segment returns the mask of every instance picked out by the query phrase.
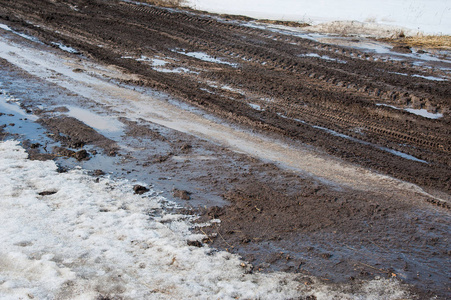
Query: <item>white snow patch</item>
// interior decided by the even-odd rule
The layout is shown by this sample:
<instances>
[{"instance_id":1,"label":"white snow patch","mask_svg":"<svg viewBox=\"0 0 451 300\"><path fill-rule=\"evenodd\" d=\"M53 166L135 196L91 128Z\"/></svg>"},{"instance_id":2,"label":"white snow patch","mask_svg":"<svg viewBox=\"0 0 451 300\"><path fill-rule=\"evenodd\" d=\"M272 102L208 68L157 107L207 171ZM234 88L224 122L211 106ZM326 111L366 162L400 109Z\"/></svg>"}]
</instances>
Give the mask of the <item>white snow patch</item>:
<instances>
[{"instance_id":1,"label":"white snow patch","mask_svg":"<svg viewBox=\"0 0 451 300\"><path fill-rule=\"evenodd\" d=\"M80 52L75 49L71 47L65 45L61 43L53 42L51 43L56 46L57 46L62 50L69 53L77 54Z\"/></svg>"},{"instance_id":2,"label":"white snow patch","mask_svg":"<svg viewBox=\"0 0 451 300\"><path fill-rule=\"evenodd\" d=\"M215 58L205 53L201 52L189 52L183 53L185 52L178 52L180 53L187 56L193 57L200 60L210 62L216 63L229 65L233 67L237 67L238 66L236 63L232 63L225 61L221 59Z\"/></svg>"},{"instance_id":3,"label":"white snow patch","mask_svg":"<svg viewBox=\"0 0 451 300\"><path fill-rule=\"evenodd\" d=\"M408 295L396 280L375 280L359 286L354 294L350 294L337 287L327 286L313 279L316 283L307 287L293 274L278 273L266 274L248 274L237 256L205 247L189 247L186 241L202 237L190 233L192 217L168 213L165 208L173 205L153 191L141 196L133 194L130 182L103 178L98 183L78 169L59 174L53 161L28 161L26 151L15 141L0 142L0 217L2 224L0 231L0 299L94 299L100 295L128 299L285 299L314 294L318 299L345 298L350 299L375 298L395 299L404 298ZM49 195L38 195L46 190L54 193Z\"/></svg>"},{"instance_id":4,"label":"white snow patch","mask_svg":"<svg viewBox=\"0 0 451 300\"><path fill-rule=\"evenodd\" d=\"M260 105L251 103L247 104L252 108L259 111L263 111L263 110Z\"/></svg>"},{"instance_id":5,"label":"white snow patch","mask_svg":"<svg viewBox=\"0 0 451 300\"><path fill-rule=\"evenodd\" d=\"M416 109L408 108L404 110L410 113L425 117L425 118L434 119L438 119L443 117L443 114L439 113L431 113L429 112L425 109Z\"/></svg>"},{"instance_id":6,"label":"white snow patch","mask_svg":"<svg viewBox=\"0 0 451 300\"><path fill-rule=\"evenodd\" d=\"M301 54L297 56L302 57L311 57L318 58L326 60L333 61L344 64L348 63L346 61L333 58L330 57L326 55L320 55L316 53L308 53L306 54Z\"/></svg>"},{"instance_id":7,"label":"white snow patch","mask_svg":"<svg viewBox=\"0 0 451 300\"><path fill-rule=\"evenodd\" d=\"M426 76L415 74L411 76L413 77L417 77L422 78L433 81L446 81L448 80L443 78L432 76Z\"/></svg>"},{"instance_id":8,"label":"white snow patch","mask_svg":"<svg viewBox=\"0 0 451 300\"><path fill-rule=\"evenodd\" d=\"M39 42L39 39L36 38L25 34L23 33L18 32L12 29L8 26L4 24L0 24L0 28L4 30L9 31L17 35L34 42Z\"/></svg>"},{"instance_id":9,"label":"white snow patch","mask_svg":"<svg viewBox=\"0 0 451 300\"><path fill-rule=\"evenodd\" d=\"M404 109L396 107L396 106L378 103L377 102L376 106L383 106L392 108L398 110L403 110L413 114L421 116L426 118L433 119L438 119L443 117L443 114L439 113L433 113L429 112L425 109L420 109L406 108Z\"/></svg>"},{"instance_id":10,"label":"white snow patch","mask_svg":"<svg viewBox=\"0 0 451 300\"><path fill-rule=\"evenodd\" d=\"M306 22L315 25L322 23L334 21L357 21L371 25L385 25L408 28L407 30L424 32L430 34L451 34L451 2L447 0L388 0L372 1L344 0L340 1L330 0L313 1L309 0L281 0L277 1L269 0L231 0L227 1L215 0L188 0L189 5L197 9L220 13L238 14L250 16L256 18L274 19Z\"/></svg>"}]
</instances>

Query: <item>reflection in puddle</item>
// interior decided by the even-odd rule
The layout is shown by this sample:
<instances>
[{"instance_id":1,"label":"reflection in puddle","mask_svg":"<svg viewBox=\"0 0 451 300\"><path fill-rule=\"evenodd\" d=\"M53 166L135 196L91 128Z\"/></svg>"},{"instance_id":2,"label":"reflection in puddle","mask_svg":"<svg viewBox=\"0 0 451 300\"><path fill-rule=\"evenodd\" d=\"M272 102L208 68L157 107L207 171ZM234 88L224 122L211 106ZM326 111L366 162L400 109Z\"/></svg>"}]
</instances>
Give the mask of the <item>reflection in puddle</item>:
<instances>
[{"instance_id":1,"label":"reflection in puddle","mask_svg":"<svg viewBox=\"0 0 451 300\"><path fill-rule=\"evenodd\" d=\"M92 112L88 110L77 107L71 106L66 107L70 110L66 114L77 119L83 122L89 126L96 129L101 131L112 132L118 132L123 130L123 124L116 119L111 117L103 116Z\"/></svg>"}]
</instances>

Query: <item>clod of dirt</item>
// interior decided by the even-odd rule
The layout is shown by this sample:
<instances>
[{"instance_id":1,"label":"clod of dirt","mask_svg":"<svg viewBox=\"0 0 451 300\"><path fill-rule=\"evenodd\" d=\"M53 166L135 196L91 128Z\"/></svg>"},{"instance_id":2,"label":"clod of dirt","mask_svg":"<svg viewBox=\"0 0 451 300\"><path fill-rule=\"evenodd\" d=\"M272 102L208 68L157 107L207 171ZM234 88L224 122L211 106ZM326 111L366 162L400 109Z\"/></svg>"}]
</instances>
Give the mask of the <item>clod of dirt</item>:
<instances>
[{"instance_id":1,"label":"clod of dirt","mask_svg":"<svg viewBox=\"0 0 451 300\"><path fill-rule=\"evenodd\" d=\"M44 191L39 193L37 193L41 196L45 196L52 195L57 193L57 191Z\"/></svg>"},{"instance_id":2,"label":"clod of dirt","mask_svg":"<svg viewBox=\"0 0 451 300\"><path fill-rule=\"evenodd\" d=\"M57 146L52 148L52 152L57 155L63 156L70 157L74 156L75 152L66 148L62 147L59 147Z\"/></svg>"},{"instance_id":3,"label":"clod of dirt","mask_svg":"<svg viewBox=\"0 0 451 300\"><path fill-rule=\"evenodd\" d=\"M179 198L183 200L190 200L190 192L184 190L174 189L173 192L173 196Z\"/></svg>"},{"instance_id":4,"label":"clod of dirt","mask_svg":"<svg viewBox=\"0 0 451 300\"><path fill-rule=\"evenodd\" d=\"M105 172L103 170L97 169L98 170L94 170L93 173L94 176L101 176L105 175Z\"/></svg>"},{"instance_id":5,"label":"clod of dirt","mask_svg":"<svg viewBox=\"0 0 451 300\"><path fill-rule=\"evenodd\" d=\"M82 149L84 150L81 150L75 153L74 156L78 161L85 160L89 160L89 154L86 150Z\"/></svg>"},{"instance_id":6,"label":"clod of dirt","mask_svg":"<svg viewBox=\"0 0 451 300\"><path fill-rule=\"evenodd\" d=\"M202 247L202 243L198 241L187 241L187 244L190 246L198 247Z\"/></svg>"},{"instance_id":7,"label":"clod of dirt","mask_svg":"<svg viewBox=\"0 0 451 300\"><path fill-rule=\"evenodd\" d=\"M136 194L141 195L149 191L149 189L143 186L139 185L134 185L133 189L135 193Z\"/></svg>"},{"instance_id":8,"label":"clod of dirt","mask_svg":"<svg viewBox=\"0 0 451 300\"><path fill-rule=\"evenodd\" d=\"M212 218L212 219L216 219L223 215L224 213L224 208L216 206L214 206L207 208L207 209L204 214L205 214Z\"/></svg>"},{"instance_id":9,"label":"clod of dirt","mask_svg":"<svg viewBox=\"0 0 451 300\"><path fill-rule=\"evenodd\" d=\"M183 151L187 151L191 149L192 149L192 145L188 144L183 144L185 145L181 146L180 150Z\"/></svg>"},{"instance_id":10,"label":"clod of dirt","mask_svg":"<svg viewBox=\"0 0 451 300\"><path fill-rule=\"evenodd\" d=\"M401 53L412 53L412 51L410 47L406 45L398 45L394 47L391 50L391 51Z\"/></svg>"}]
</instances>

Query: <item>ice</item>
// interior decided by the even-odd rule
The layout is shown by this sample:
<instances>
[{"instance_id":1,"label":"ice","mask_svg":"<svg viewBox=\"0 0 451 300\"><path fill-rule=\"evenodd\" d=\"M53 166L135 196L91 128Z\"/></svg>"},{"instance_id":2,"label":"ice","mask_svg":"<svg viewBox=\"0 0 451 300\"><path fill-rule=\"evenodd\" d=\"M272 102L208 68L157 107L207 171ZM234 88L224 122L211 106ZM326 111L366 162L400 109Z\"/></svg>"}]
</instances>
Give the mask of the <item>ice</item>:
<instances>
[{"instance_id":1,"label":"ice","mask_svg":"<svg viewBox=\"0 0 451 300\"><path fill-rule=\"evenodd\" d=\"M123 124L114 118L93 113L89 110L78 107L72 106L65 106L70 110L66 114L70 116L76 118L91 127L100 130L98 131L114 132L118 132L123 130Z\"/></svg>"},{"instance_id":2,"label":"ice","mask_svg":"<svg viewBox=\"0 0 451 300\"><path fill-rule=\"evenodd\" d=\"M320 55L316 53L308 53L306 54L302 54L298 56L301 57L311 57L318 58L326 60L333 61L340 63L346 64L347 63L346 61L333 58L330 57L326 55Z\"/></svg>"},{"instance_id":3,"label":"ice","mask_svg":"<svg viewBox=\"0 0 451 300\"><path fill-rule=\"evenodd\" d=\"M423 78L428 80L437 81L447 81L447 79L437 77L433 76L426 76L415 74L416 75L412 75L412 77L416 77Z\"/></svg>"},{"instance_id":4,"label":"ice","mask_svg":"<svg viewBox=\"0 0 451 300\"><path fill-rule=\"evenodd\" d=\"M200 239L202 235L192 234L191 229L195 226L192 222L195 217L168 213L166 208L176 206L152 191L142 195L134 195L131 182L103 177L98 183L78 169L58 174L54 161L32 161L15 140L0 142L0 218L2 222L0 229L0 299L95 299L101 296L113 298L136 299L256 299L285 299L315 295L319 299L341 298L354 299L383 297L387 299L400 299L409 295L396 280L372 280L354 288L351 294L348 287L328 286L312 277L313 284L307 288L297 274L276 273L264 274L247 272L249 265L230 253L209 248L188 246L186 241ZM38 195L45 191L54 191L51 195Z\"/></svg>"},{"instance_id":5,"label":"ice","mask_svg":"<svg viewBox=\"0 0 451 300\"><path fill-rule=\"evenodd\" d=\"M421 116L426 118L433 119L438 119L443 117L443 114L439 113L433 113L429 112L425 109L420 109L406 108L404 109L396 107L396 106L378 103L376 106L383 106L392 108L398 110L403 110L413 114Z\"/></svg>"},{"instance_id":6,"label":"ice","mask_svg":"<svg viewBox=\"0 0 451 300\"><path fill-rule=\"evenodd\" d=\"M416 109L408 108L404 110L410 113L425 117L425 118L434 119L438 119L443 117L443 114L439 113L431 113L429 112L425 109Z\"/></svg>"},{"instance_id":7,"label":"ice","mask_svg":"<svg viewBox=\"0 0 451 300\"><path fill-rule=\"evenodd\" d=\"M249 103L249 106L256 110L260 111L264 111L263 110L260 105L257 104Z\"/></svg>"},{"instance_id":8,"label":"ice","mask_svg":"<svg viewBox=\"0 0 451 300\"><path fill-rule=\"evenodd\" d=\"M9 31L24 38L34 42L39 42L39 39L36 38L25 34L23 33L18 32L12 29L8 26L0 23L0 28L4 30Z\"/></svg>"},{"instance_id":9,"label":"ice","mask_svg":"<svg viewBox=\"0 0 451 300\"><path fill-rule=\"evenodd\" d=\"M59 47L60 49L69 53L77 54L80 52L75 49L71 47L65 45L61 43L52 42L52 44Z\"/></svg>"},{"instance_id":10,"label":"ice","mask_svg":"<svg viewBox=\"0 0 451 300\"><path fill-rule=\"evenodd\" d=\"M216 63L229 65L235 67L239 66L238 65L234 63L232 63L219 59L213 57L205 53L201 52L187 52L185 53L181 52L181 54L199 59L204 61Z\"/></svg>"}]
</instances>

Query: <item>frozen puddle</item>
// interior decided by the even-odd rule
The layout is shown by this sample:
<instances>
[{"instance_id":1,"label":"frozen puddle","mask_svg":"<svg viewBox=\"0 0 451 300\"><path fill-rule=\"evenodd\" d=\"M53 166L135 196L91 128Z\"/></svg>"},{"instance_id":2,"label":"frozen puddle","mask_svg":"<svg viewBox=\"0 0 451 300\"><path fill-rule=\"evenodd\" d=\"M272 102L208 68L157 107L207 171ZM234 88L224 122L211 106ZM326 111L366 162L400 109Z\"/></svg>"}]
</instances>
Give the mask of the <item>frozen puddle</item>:
<instances>
[{"instance_id":1,"label":"frozen puddle","mask_svg":"<svg viewBox=\"0 0 451 300\"><path fill-rule=\"evenodd\" d=\"M408 108L404 110L410 113L425 117L425 118L434 119L438 119L443 117L443 114L437 113L431 113L429 112L425 109L416 109Z\"/></svg>"},{"instance_id":2,"label":"frozen puddle","mask_svg":"<svg viewBox=\"0 0 451 300\"><path fill-rule=\"evenodd\" d=\"M35 42L40 42L39 39L36 38L25 34L23 33L18 32L12 29L8 26L0 23L0 28L6 31L9 31L28 40Z\"/></svg>"},{"instance_id":3,"label":"frozen puddle","mask_svg":"<svg viewBox=\"0 0 451 300\"><path fill-rule=\"evenodd\" d=\"M52 42L53 45L57 46L62 50L68 52L68 53L77 54L80 52L75 49L71 47L65 45L61 43Z\"/></svg>"},{"instance_id":4,"label":"frozen puddle","mask_svg":"<svg viewBox=\"0 0 451 300\"><path fill-rule=\"evenodd\" d=\"M99 115L88 110L79 107L71 106L65 106L70 110L66 114L79 120L83 122L87 125L102 132L121 132L123 129L123 124L116 119L111 117Z\"/></svg>"},{"instance_id":5,"label":"frozen puddle","mask_svg":"<svg viewBox=\"0 0 451 300\"><path fill-rule=\"evenodd\" d=\"M303 275L280 273L263 274L247 272L249 265L239 260L237 256L227 252L214 250L206 246L200 247L188 246L187 241L199 240L203 237L191 233L193 217L167 212L173 205L154 191L135 196L131 182L104 178L97 182L78 169L59 174L53 161L28 161L26 152L14 141L0 142L0 218L2 222L0 235L0 299L98 299L102 297L129 299L281 299L314 296L318 299L342 298L351 299L371 298L398 299L410 296L397 281L379 279L351 286L328 286L313 278L313 285L304 285Z\"/></svg>"},{"instance_id":6,"label":"frozen puddle","mask_svg":"<svg viewBox=\"0 0 451 300\"><path fill-rule=\"evenodd\" d=\"M348 63L346 61L333 58L330 57L326 55L320 55L316 53L308 53L306 54L301 54L297 56L302 57L308 57L319 58L324 60L333 61L344 64Z\"/></svg>"},{"instance_id":7,"label":"frozen puddle","mask_svg":"<svg viewBox=\"0 0 451 300\"><path fill-rule=\"evenodd\" d=\"M191 57L204 61L209 62L229 65L235 68L238 67L238 64L225 61L221 59L215 58L205 53L201 52L178 52L178 53Z\"/></svg>"},{"instance_id":8,"label":"frozen puddle","mask_svg":"<svg viewBox=\"0 0 451 300\"><path fill-rule=\"evenodd\" d=\"M443 114L439 113L431 113L429 112L425 109L419 109L407 108L405 109L399 108L395 106L385 104L377 103L376 106L383 106L392 108L398 110L403 110L413 114L421 116L426 118L433 119L439 119L443 117Z\"/></svg>"},{"instance_id":9,"label":"frozen puddle","mask_svg":"<svg viewBox=\"0 0 451 300\"><path fill-rule=\"evenodd\" d=\"M412 75L412 77L414 77L421 78L433 81L446 81L448 80L443 78L432 76L425 76L417 74ZM390 72L388 73L399 75L408 77L410 76L409 74L394 72Z\"/></svg>"}]
</instances>

